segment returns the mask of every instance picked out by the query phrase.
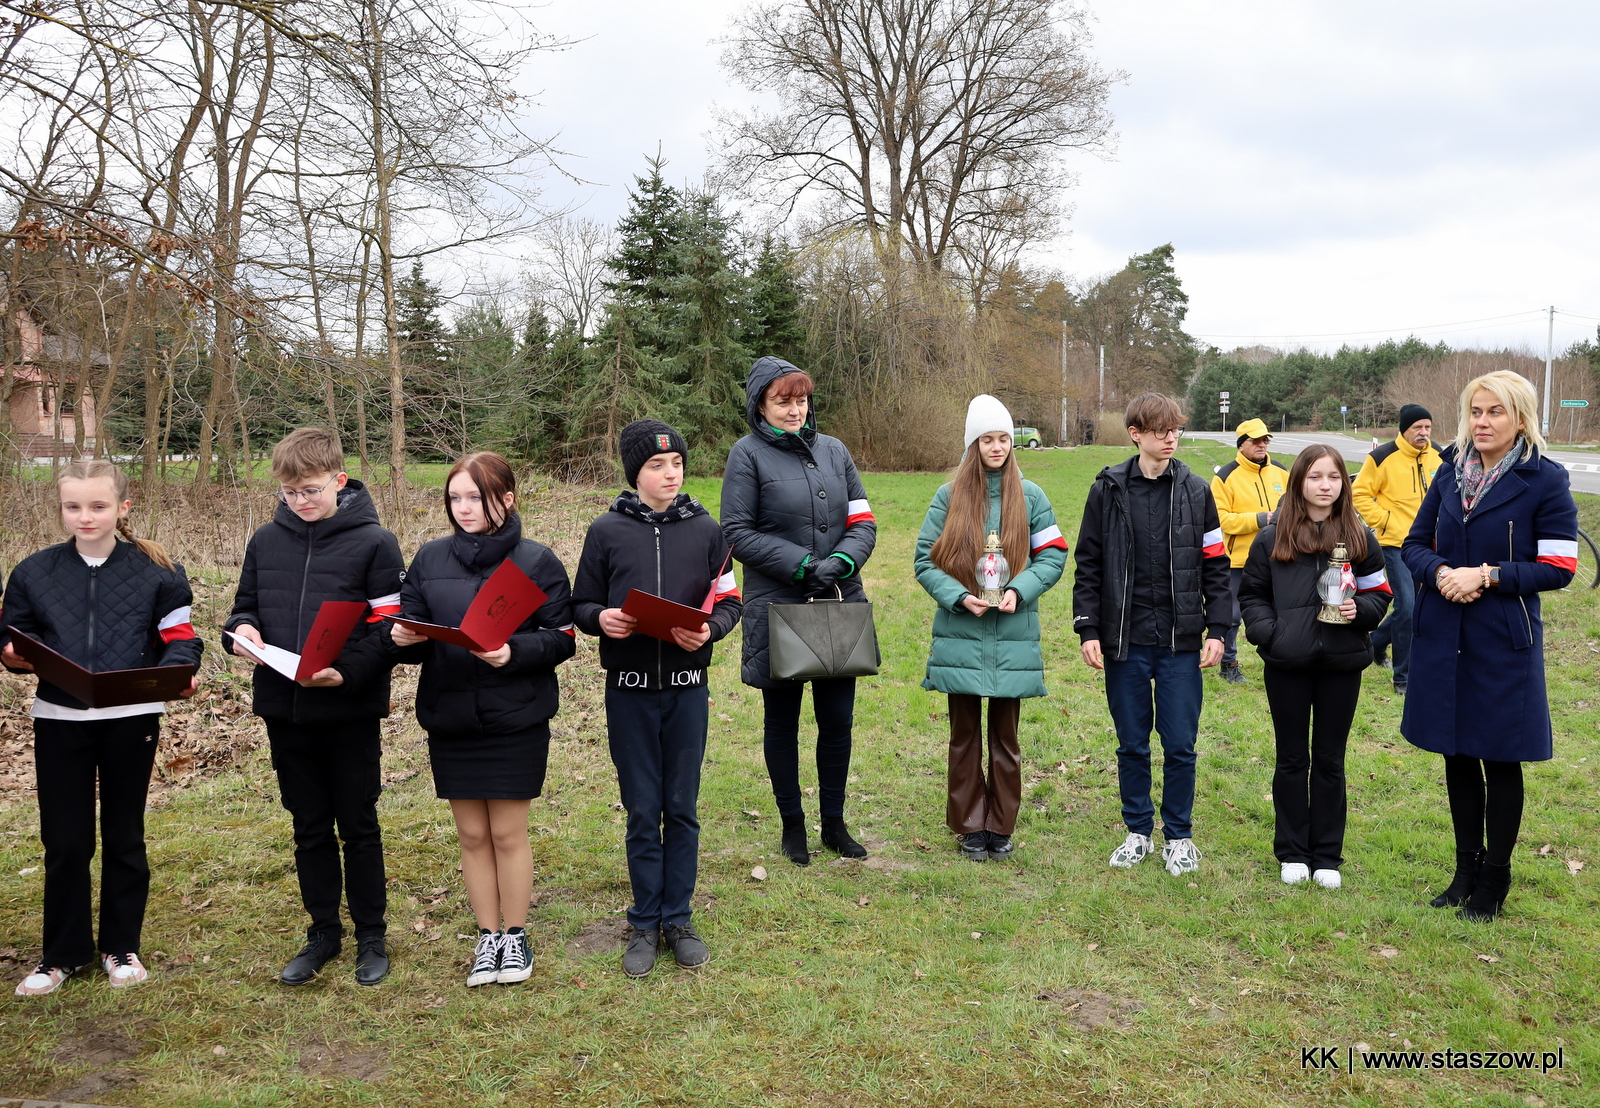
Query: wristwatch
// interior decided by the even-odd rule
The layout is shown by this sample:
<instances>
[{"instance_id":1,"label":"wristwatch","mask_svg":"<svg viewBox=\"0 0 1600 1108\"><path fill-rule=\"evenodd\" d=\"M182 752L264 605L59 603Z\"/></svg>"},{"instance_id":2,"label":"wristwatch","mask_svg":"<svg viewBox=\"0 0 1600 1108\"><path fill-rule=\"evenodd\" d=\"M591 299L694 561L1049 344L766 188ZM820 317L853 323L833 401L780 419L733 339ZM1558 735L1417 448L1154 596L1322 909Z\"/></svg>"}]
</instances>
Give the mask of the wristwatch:
<instances>
[{"instance_id":1,"label":"wristwatch","mask_svg":"<svg viewBox=\"0 0 1600 1108\"><path fill-rule=\"evenodd\" d=\"M1500 566L1490 566L1488 572L1489 580L1492 585L1498 586L1500 582Z\"/></svg>"}]
</instances>

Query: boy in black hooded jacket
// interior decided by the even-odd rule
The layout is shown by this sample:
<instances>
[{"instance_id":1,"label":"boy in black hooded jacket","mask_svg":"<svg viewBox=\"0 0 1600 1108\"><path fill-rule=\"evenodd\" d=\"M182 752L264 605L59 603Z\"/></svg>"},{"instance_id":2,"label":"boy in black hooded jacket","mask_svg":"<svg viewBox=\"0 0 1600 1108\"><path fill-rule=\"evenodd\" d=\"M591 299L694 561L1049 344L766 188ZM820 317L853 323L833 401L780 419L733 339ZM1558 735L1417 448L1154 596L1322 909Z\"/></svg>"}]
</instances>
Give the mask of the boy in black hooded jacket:
<instances>
[{"instance_id":1,"label":"boy in black hooded jacket","mask_svg":"<svg viewBox=\"0 0 1600 1108\"><path fill-rule=\"evenodd\" d=\"M676 430L657 420L638 420L623 428L619 444L628 484L639 492L625 492L589 528L573 586L573 618L584 633L601 636L600 659L607 672L606 704L609 745L627 814L626 851L634 901L627 915L634 930L623 960L625 972L636 977L651 972L663 936L680 965L693 968L709 960L709 951L692 926L690 901L697 873L699 833L697 802L708 724L707 670L714 642L726 636L740 620L742 602L729 565L730 547L717 522L698 502L680 492L688 445ZM708 597L714 602L699 630L673 629L674 643L635 632L636 620L620 610L634 588L698 609Z\"/></svg>"},{"instance_id":2,"label":"boy in black hooded jacket","mask_svg":"<svg viewBox=\"0 0 1600 1108\"><path fill-rule=\"evenodd\" d=\"M358 946L356 980L375 986L388 973L385 872L376 803L381 792L380 720L389 714L391 658L387 636L375 633L382 613L399 613L404 564L396 537L380 525L375 505L363 484L344 474L342 449L331 432L304 427L291 433L274 448L271 471L280 485L280 503L272 521L257 529L247 546L235 603L224 629L252 641L299 652L323 601L365 601L370 609L332 665L300 682L291 681L265 665L255 667L253 712L264 719L283 805L292 815L296 868L304 906L311 918L305 946L281 973L284 985L308 984L341 949L340 892L343 884ZM242 649L229 640L229 650L244 657ZM340 839L344 864L341 882Z\"/></svg>"}]
</instances>

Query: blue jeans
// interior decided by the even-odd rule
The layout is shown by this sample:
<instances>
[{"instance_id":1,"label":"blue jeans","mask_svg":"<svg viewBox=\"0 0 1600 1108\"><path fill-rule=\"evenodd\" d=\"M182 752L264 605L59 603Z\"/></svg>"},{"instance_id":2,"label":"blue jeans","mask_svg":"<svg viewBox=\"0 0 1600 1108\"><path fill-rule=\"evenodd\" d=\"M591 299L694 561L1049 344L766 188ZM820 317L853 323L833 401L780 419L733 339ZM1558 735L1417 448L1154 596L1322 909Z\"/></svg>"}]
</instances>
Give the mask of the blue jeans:
<instances>
[{"instance_id":1,"label":"blue jeans","mask_svg":"<svg viewBox=\"0 0 1600 1108\"><path fill-rule=\"evenodd\" d=\"M1407 682L1409 661L1413 632L1412 614L1415 592L1415 586L1411 571L1404 565L1400 548L1384 546L1383 551L1386 574L1394 599L1389 613L1381 625L1371 633L1371 642L1375 648L1390 648L1393 678L1396 683L1403 684Z\"/></svg>"},{"instance_id":2,"label":"blue jeans","mask_svg":"<svg viewBox=\"0 0 1600 1108\"><path fill-rule=\"evenodd\" d=\"M708 725L708 688L702 687L661 690L626 690L608 687L605 696L609 749L618 774L622 802L627 812L625 845L633 902L627 917L635 929L652 930L691 922L691 898L697 877L699 832L697 805Z\"/></svg>"},{"instance_id":3,"label":"blue jeans","mask_svg":"<svg viewBox=\"0 0 1600 1108\"><path fill-rule=\"evenodd\" d=\"M1165 647L1128 645L1125 660L1105 659L1107 700L1118 738L1118 772L1124 822L1130 831L1150 836L1154 826L1150 740L1152 725L1160 735L1164 756L1161 816L1167 841L1191 837L1196 757L1195 749L1203 690L1198 651L1174 652Z\"/></svg>"}]
</instances>

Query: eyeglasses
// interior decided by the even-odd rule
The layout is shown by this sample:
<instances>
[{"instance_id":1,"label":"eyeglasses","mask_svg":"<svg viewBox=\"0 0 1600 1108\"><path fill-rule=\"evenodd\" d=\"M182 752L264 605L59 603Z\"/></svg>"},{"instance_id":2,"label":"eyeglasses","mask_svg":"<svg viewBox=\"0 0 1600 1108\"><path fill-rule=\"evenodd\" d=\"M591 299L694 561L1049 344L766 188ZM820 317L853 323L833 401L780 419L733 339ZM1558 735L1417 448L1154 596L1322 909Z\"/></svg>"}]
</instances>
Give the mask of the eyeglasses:
<instances>
[{"instance_id":1,"label":"eyeglasses","mask_svg":"<svg viewBox=\"0 0 1600 1108\"><path fill-rule=\"evenodd\" d=\"M1153 430L1145 432L1155 438L1161 440L1176 439L1182 436L1185 428L1180 427L1163 430Z\"/></svg>"},{"instance_id":2,"label":"eyeglasses","mask_svg":"<svg viewBox=\"0 0 1600 1108\"><path fill-rule=\"evenodd\" d=\"M309 504L320 503L325 491L338 480L336 476L323 486L314 488L296 489L281 488L277 494L278 499L287 504L299 500L303 500Z\"/></svg>"}]
</instances>

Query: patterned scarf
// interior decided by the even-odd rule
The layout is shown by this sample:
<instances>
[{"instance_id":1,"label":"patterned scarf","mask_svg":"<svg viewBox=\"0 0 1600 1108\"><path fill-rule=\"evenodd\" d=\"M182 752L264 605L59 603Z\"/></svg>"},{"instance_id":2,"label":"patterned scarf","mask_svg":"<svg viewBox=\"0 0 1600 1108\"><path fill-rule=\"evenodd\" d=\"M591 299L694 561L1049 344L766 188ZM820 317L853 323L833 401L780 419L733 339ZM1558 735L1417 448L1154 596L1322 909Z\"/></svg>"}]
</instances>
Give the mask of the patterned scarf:
<instances>
[{"instance_id":1,"label":"patterned scarf","mask_svg":"<svg viewBox=\"0 0 1600 1108\"><path fill-rule=\"evenodd\" d=\"M668 523L706 513L706 509L696 500L681 492L665 512L657 512L645 505L634 491L624 490L611 505L610 510L654 524Z\"/></svg>"},{"instance_id":2,"label":"patterned scarf","mask_svg":"<svg viewBox=\"0 0 1600 1108\"><path fill-rule=\"evenodd\" d=\"M1485 470L1481 455L1475 445L1468 443L1455 460L1455 469L1465 517L1470 515L1474 507L1493 486L1503 474L1520 462L1527 448L1525 437L1519 434L1512 448L1489 470Z\"/></svg>"}]
</instances>

